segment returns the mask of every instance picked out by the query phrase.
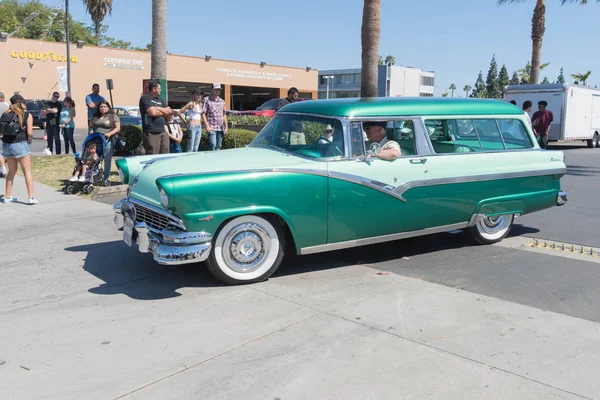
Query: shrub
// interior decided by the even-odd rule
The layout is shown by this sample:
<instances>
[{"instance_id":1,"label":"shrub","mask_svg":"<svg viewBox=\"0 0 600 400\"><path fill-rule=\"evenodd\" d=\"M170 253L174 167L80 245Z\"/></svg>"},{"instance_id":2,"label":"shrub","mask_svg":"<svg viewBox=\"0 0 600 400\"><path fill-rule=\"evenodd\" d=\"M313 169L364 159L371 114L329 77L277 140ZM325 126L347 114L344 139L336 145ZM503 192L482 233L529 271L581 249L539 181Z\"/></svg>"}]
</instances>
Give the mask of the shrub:
<instances>
[{"instance_id":1,"label":"shrub","mask_svg":"<svg viewBox=\"0 0 600 400\"><path fill-rule=\"evenodd\" d=\"M221 148L224 149L241 148L247 145L257 136L257 132L241 129L229 129L227 134L224 135L223 143ZM208 137L207 132L203 130L200 143L199 150L204 151L208 150ZM187 148L187 141L188 140L184 139L181 144L182 149L185 152ZM233 140L235 135L235 141Z\"/></svg>"},{"instance_id":2,"label":"shrub","mask_svg":"<svg viewBox=\"0 0 600 400\"><path fill-rule=\"evenodd\" d=\"M269 122L271 118L266 116L239 115L231 115L227 117L229 124L242 125L260 125L264 126Z\"/></svg>"},{"instance_id":3,"label":"shrub","mask_svg":"<svg viewBox=\"0 0 600 400\"><path fill-rule=\"evenodd\" d=\"M119 135L122 140L125 140L125 150L120 152L119 151L119 155L132 155L134 151L142 141L143 137L142 130L140 126L134 125L125 125L121 127Z\"/></svg>"}]
</instances>

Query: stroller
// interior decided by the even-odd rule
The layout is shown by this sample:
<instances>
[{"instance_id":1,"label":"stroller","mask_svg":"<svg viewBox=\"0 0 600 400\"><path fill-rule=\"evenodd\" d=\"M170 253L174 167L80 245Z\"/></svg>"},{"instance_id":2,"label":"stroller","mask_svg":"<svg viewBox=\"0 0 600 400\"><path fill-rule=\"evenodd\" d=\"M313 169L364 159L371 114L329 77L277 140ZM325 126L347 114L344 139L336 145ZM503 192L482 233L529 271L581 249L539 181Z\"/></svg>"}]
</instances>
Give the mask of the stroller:
<instances>
[{"instance_id":1,"label":"stroller","mask_svg":"<svg viewBox=\"0 0 600 400\"><path fill-rule=\"evenodd\" d=\"M102 182L106 187L107 183L103 181L104 172L102 167L104 159L103 157L106 146L106 141L103 134L97 133L93 133L88 135L82 144L82 155L85 155L87 145L93 141L96 145L96 152L98 158L91 167L86 170L84 182L78 181L66 181L64 192L67 194L73 194L79 188L84 194L91 194L94 189L94 185ZM75 174L78 165L81 159L81 157L76 152L76 165L71 175Z\"/></svg>"}]
</instances>

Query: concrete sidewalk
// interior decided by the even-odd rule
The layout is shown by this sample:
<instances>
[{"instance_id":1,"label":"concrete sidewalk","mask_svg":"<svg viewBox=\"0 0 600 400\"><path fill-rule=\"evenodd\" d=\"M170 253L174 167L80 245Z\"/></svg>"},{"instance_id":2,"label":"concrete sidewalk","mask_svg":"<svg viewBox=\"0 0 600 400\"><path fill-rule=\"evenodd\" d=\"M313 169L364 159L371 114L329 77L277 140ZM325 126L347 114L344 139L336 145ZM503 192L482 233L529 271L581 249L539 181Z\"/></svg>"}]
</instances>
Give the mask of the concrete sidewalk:
<instances>
[{"instance_id":1,"label":"concrete sidewalk","mask_svg":"<svg viewBox=\"0 0 600 400\"><path fill-rule=\"evenodd\" d=\"M12 399L105 399L109 398L162 399L561 399L600 399L600 324L383 272L364 265L313 270L301 258L295 259L266 283L229 288L214 281L202 264L174 269L156 265L150 257L126 246L113 226L111 206L63 194L38 184L35 191L41 205L0 204L0 249L3 255L0 264L0 397ZM17 179L15 195L25 198L24 183Z\"/></svg>"}]
</instances>

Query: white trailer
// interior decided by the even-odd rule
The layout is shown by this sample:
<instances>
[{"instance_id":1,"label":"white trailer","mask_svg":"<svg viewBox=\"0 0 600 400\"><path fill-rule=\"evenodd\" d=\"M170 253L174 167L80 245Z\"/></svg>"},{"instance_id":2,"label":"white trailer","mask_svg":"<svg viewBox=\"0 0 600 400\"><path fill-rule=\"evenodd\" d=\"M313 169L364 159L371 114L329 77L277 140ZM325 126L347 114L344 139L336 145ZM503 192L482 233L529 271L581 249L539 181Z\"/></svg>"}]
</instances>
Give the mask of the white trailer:
<instances>
[{"instance_id":1,"label":"white trailer","mask_svg":"<svg viewBox=\"0 0 600 400\"><path fill-rule=\"evenodd\" d=\"M529 84L525 85L510 85L506 87L505 94L506 101L515 100L520 109L525 101L529 100L534 104L530 116L537 110L539 101L544 100L548 103L547 109L553 113L554 119L549 134L549 141L586 141L589 148L600 147L600 89L596 89L577 85L561 84Z\"/></svg>"}]
</instances>

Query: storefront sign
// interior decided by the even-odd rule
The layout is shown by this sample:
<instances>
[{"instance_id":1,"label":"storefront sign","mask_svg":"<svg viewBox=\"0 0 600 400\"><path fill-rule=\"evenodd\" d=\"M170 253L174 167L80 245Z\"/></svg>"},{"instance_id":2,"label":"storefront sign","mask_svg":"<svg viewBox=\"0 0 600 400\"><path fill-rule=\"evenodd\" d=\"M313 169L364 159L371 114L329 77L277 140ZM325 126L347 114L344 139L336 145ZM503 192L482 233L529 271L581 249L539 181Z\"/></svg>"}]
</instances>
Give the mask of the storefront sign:
<instances>
[{"instance_id":1,"label":"storefront sign","mask_svg":"<svg viewBox=\"0 0 600 400\"><path fill-rule=\"evenodd\" d=\"M269 72L246 70L241 69L223 68L217 68L216 71L220 73L225 73L227 77L260 80L278 81L282 81L285 79L292 79L292 74Z\"/></svg>"},{"instance_id":2,"label":"storefront sign","mask_svg":"<svg viewBox=\"0 0 600 400\"><path fill-rule=\"evenodd\" d=\"M11 58L16 58L34 60L40 60L44 62L48 61L67 62L67 57L63 55L58 55L53 52L30 52L13 50L11 53ZM78 56L71 56L71 63L78 63Z\"/></svg>"},{"instance_id":3,"label":"storefront sign","mask_svg":"<svg viewBox=\"0 0 600 400\"><path fill-rule=\"evenodd\" d=\"M142 60L129 59L117 58L106 57L104 60L104 66L111 68L131 69L138 70L143 70L144 61Z\"/></svg>"}]
</instances>

